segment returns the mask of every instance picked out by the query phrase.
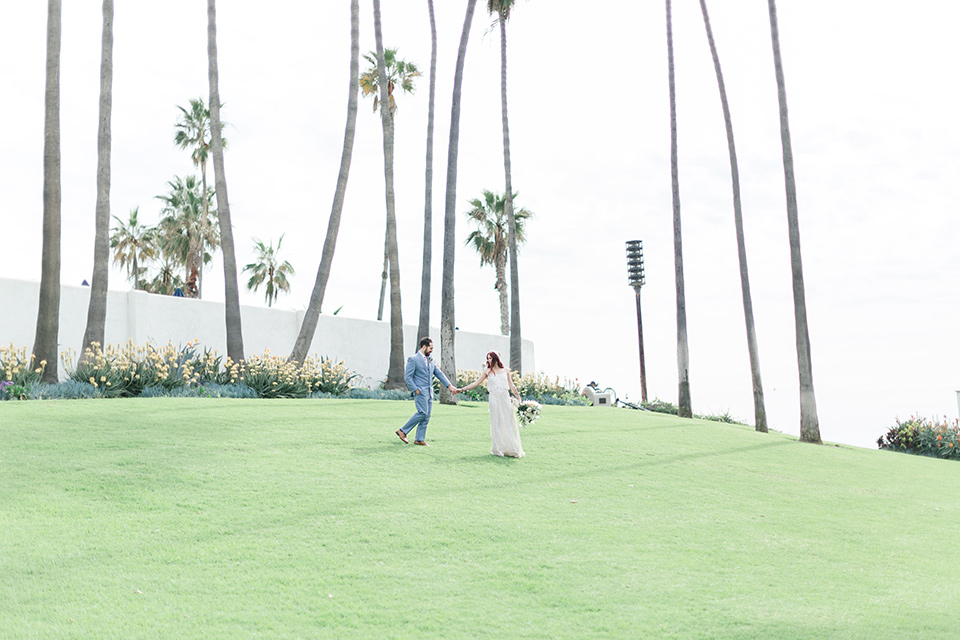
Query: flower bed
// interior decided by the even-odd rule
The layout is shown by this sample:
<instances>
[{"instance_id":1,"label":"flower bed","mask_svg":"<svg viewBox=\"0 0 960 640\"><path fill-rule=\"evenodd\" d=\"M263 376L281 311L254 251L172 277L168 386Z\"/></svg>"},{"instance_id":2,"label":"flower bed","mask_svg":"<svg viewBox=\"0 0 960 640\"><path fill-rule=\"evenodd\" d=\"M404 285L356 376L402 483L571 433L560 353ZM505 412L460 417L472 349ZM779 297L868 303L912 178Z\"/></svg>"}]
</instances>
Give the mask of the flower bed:
<instances>
[{"instance_id":1,"label":"flower bed","mask_svg":"<svg viewBox=\"0 0 960 640\"><path fill-rule=\"evenodd\" d=\"M945 418L940 422L912 416L906 421L896 420L896 425L890 428L887 433L880 437L877 442L879 448L889 450L954 460L960 459L960 421L954 419L952 423Z\"/></svg>"},{"instance_id":2,"label":"flower bed","mask_svg":"<svg viewBox=\"0 0 960 640\"><path fill-rule=\"evenodd\" d=\"M142 397L175 396L179 397L340 398L409 400L410 396L404 391L356 388L352 386L359 377L344 364L325 357L307 358L302 366L270 354L269 348L261 355L251 355L241 364L208 349L200 350L196 342L181 346L135 345L129 342L125 345L109 345L104 349L96 343L77 359L71 349L60 354L69 379L53 384L40 383L46 362L35 366L25 349L17 349L12 346L0 348L0 400ZM514 381L523 397L547 404L585 404L575 383L549 378L543 373L521 377L513 373ZM456 385L465 386L480 376L477 370L459 370ZM488 390L482 385L463 395L465 399L487 401Z\"/></svg>"}]
</instances>

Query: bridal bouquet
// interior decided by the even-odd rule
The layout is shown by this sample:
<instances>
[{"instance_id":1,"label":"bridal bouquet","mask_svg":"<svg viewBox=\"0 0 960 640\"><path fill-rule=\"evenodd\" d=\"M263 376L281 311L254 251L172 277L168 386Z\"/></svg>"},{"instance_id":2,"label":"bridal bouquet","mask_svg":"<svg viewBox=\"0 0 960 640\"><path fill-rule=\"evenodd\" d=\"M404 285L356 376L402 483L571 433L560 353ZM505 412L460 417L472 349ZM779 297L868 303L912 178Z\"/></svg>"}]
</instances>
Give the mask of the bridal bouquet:
<instances>
[{"instance_id":1,"label":"bridal bouquet","mask_svg":"<svg viewBox=\"0 0 960 640\"><path fill-rule=\"evenodd\" d=\"M516 405L517 411L518 421L521 427L526 427L527 425L535 423L540 418L541 404L532 400L527 400Z\"/></svg>"}]
</instances>

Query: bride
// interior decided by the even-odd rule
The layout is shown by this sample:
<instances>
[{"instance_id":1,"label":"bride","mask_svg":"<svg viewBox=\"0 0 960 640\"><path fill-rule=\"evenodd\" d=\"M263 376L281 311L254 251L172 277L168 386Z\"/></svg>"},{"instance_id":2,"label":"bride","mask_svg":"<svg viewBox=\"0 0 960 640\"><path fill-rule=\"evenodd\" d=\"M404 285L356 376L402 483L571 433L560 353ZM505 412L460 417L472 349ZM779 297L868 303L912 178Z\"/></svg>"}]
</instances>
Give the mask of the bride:
<instances>
[{"instance_id":1,"label":"bride","mask_svg":"<svg viewBox=\"0 0 960 640\"><path fill-rule=\"evenodd\" d=\"M492 444L491 451L493 455L519 458L525 455L521 445L518 423L515 410L510 398L511 392L520 403L521 399L508 370L503 364L498 352L492 351L486 355L486 369L477 380L457 391L465 391L476 387L486 380L489 393L489 409L491 421L491 434Z\"/></svg>"}]
</instances>

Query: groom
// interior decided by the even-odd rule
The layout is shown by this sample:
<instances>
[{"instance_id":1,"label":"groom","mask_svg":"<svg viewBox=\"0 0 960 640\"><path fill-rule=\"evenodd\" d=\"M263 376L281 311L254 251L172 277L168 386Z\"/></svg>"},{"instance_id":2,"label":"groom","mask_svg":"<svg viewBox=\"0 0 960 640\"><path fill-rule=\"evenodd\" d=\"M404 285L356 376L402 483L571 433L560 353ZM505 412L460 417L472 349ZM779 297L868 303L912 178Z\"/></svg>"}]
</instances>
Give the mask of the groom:
<instances>
[{"instance_id":1,"label":"groom","mask_svg":"<svg viewBox=\"0 0 960 640\"><path fill-rule=\"evenodd\" d=\"M404 379L414 398L417 411L396 433L404 443L408 443L407 435L415 426L417 427L415 445L429 446L425 440L426 427L430 419L433 399L433 391L432 379L435 375L450 391L456 394L460 391L451 384L445 375L434 363L430 357L433 350L433 342L431 338L425 337L420 340L418 353L408 359L405 369Z\"/></svg>"}]
</instances>

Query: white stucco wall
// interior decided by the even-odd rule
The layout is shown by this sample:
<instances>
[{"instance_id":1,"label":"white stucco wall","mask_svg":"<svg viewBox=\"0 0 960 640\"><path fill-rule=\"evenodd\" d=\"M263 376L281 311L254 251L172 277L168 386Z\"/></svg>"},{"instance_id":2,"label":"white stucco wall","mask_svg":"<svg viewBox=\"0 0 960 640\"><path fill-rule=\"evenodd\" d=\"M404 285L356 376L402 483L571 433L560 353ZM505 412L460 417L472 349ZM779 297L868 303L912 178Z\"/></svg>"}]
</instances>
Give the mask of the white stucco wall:
<instances>
[{"instance_id":1,"label":"white stucco wall","mask_svg":"<svg viewBox=\"0 0 960 640\"><path fill-rule=\"evenodd\" d=\"M223 303L150 294L139 291L109 291L104 341L108 344L124 344L131 339L135 345L165 345L169 342L179 345L198 340L200 345L226 355L225 315ZM387 375L391 328L388 321L362 320L324 314L320 316L309 354L340 360L363 378L363 386L377 386ZM243 306L241 310L245 355L262 354L268 348L273 355L286 356L290 352L298 335L304 312ZM39 282L0 278L0 344L32 350L35 335L39 296ZM61 352L71 348L76 355L82 346L89 300L90 288L62 285L61 290L59 343ZM456 335L456 361L459 369L479 369L488 350L496 350L508 358L510 337L458 331ZM418 339L416 326L404 325L404 350L407 355L415 352ZM523 340L523 374L535 371L533 342ZM438 328L431 327L437 362L441 347ZM60 362L60 376L65 376Z\"/></svg>"}]
</instances>

